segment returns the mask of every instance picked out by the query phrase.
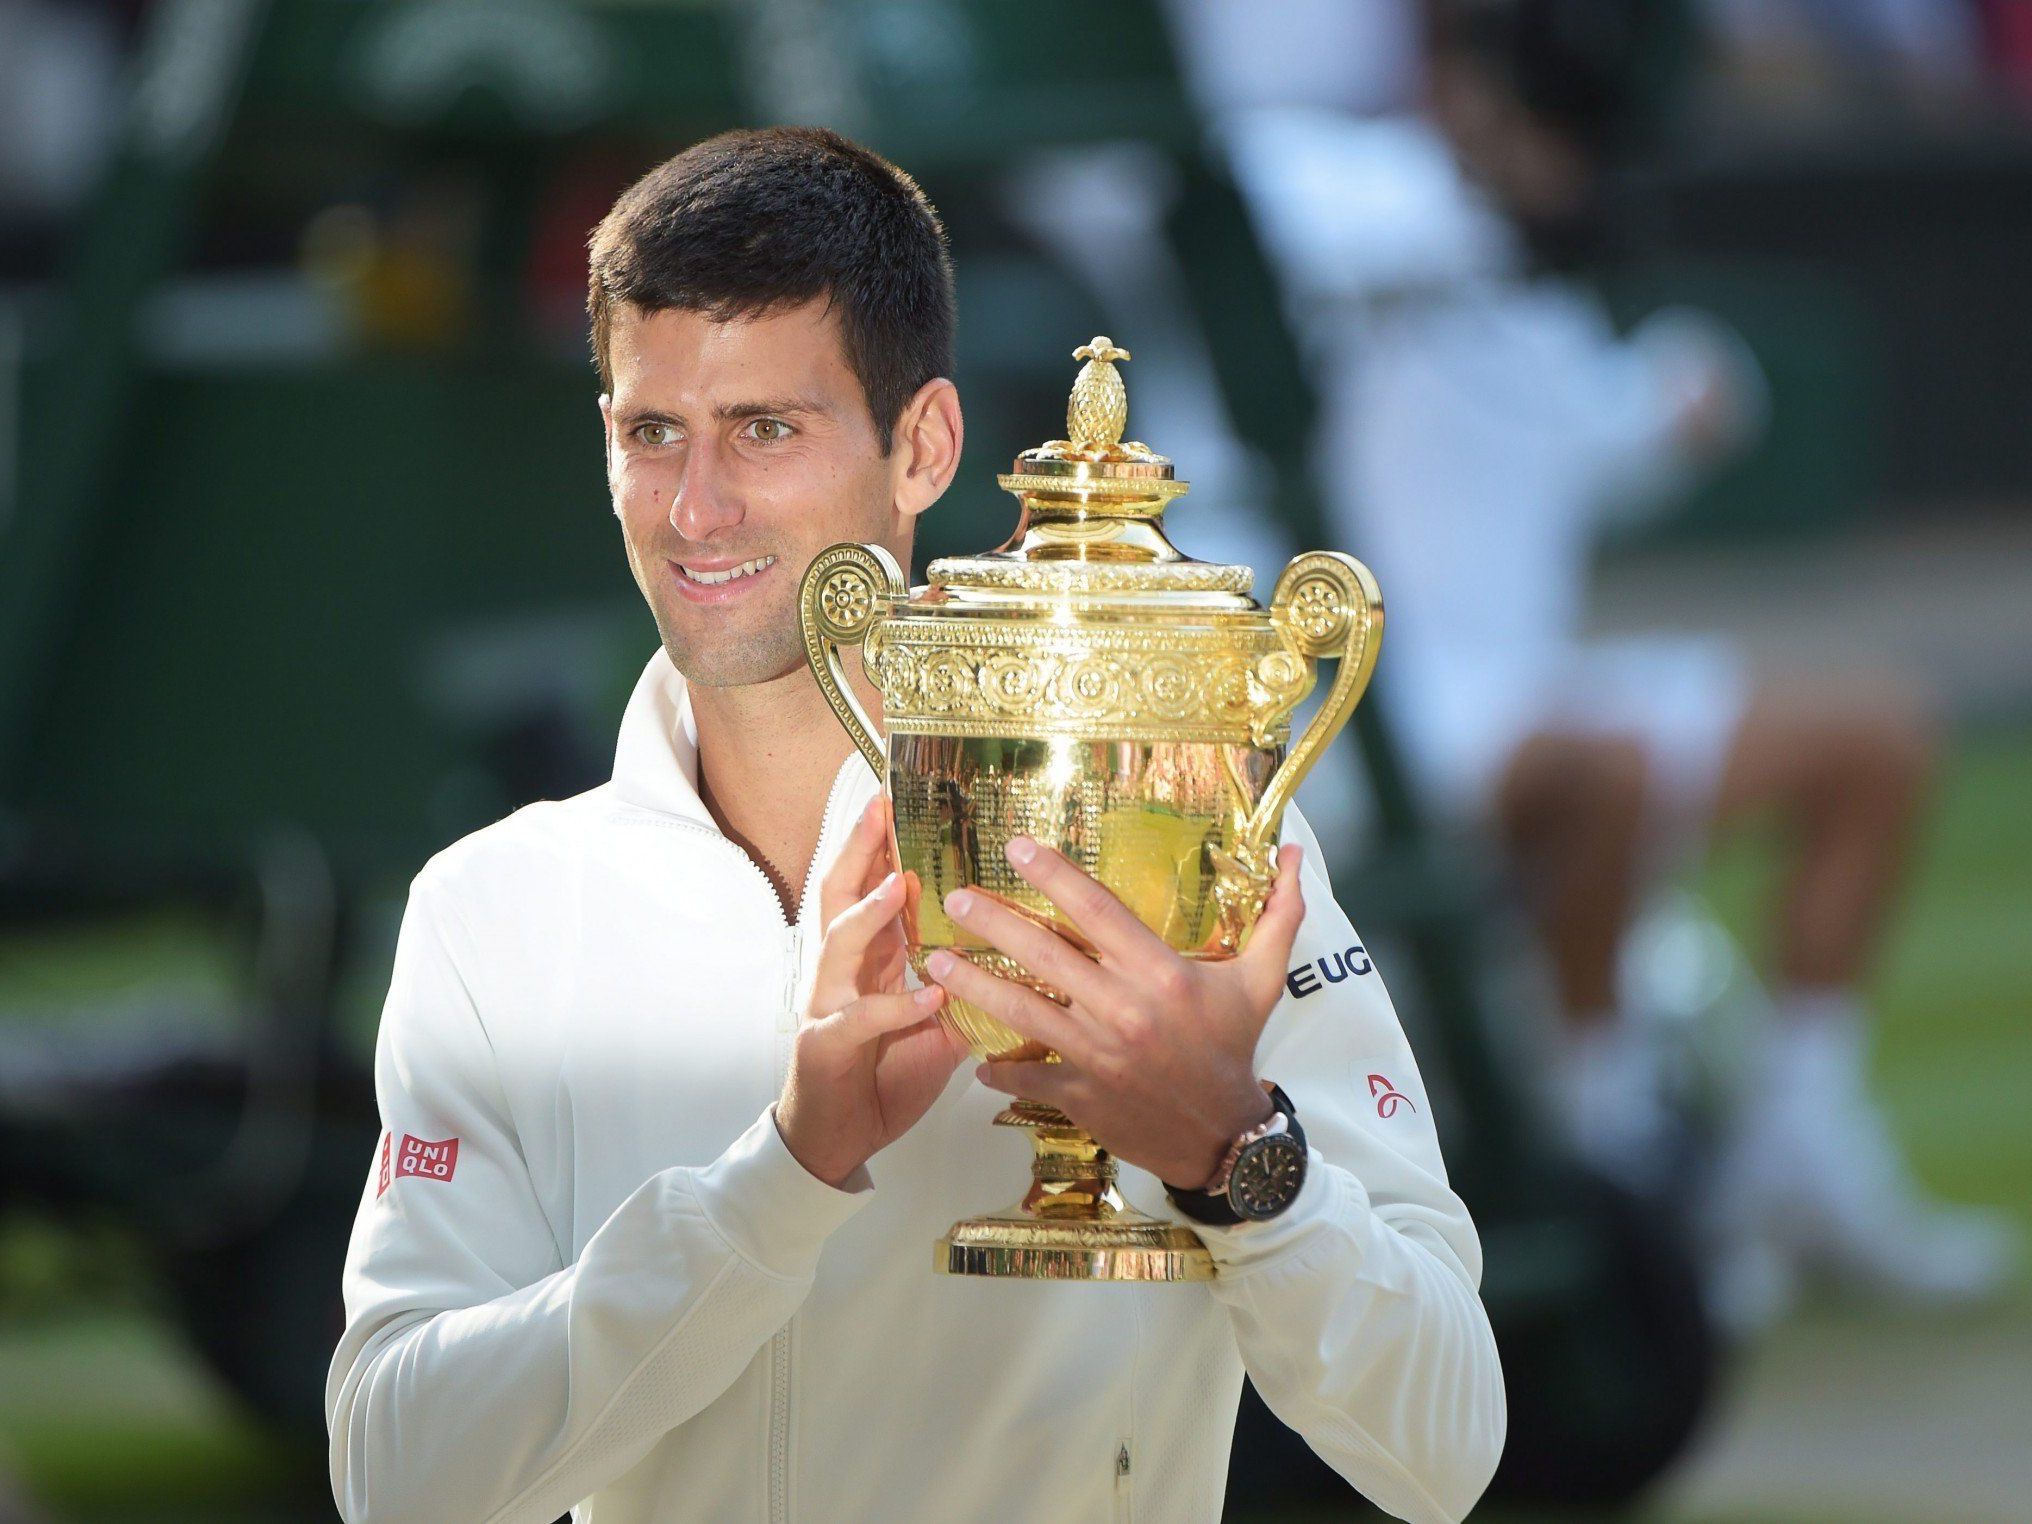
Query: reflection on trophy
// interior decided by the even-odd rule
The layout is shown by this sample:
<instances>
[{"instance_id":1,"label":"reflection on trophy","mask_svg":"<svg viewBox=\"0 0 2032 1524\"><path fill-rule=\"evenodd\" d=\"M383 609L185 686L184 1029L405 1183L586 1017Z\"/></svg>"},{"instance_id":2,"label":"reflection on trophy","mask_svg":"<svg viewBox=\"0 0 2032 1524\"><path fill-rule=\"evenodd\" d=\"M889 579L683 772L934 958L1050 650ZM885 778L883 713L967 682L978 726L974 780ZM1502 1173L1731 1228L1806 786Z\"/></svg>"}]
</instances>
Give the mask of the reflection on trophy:
<instances>
[{"instance_id":1,"label":"reflection on trophy","mask_svg":"<svg viewBox=\"0 0 2032 1524\"><path fill-rule=\"evenodd\" d=\"M924 893L908 942L914 968L942 946L1063 1002L1063 995L957 927L942 911L945 894L962 886L985 892L1080 943L1078 931L1006 864L1004 844L1020 833L1057 848L1100 880L1173 947L1191 958L1228 958L1238 950L1270 893L1283 809L1313 761L1351 716L1376 660L1382 613L1376 582L1362 564L1338 552L1307 552L1285 567L1266 611L1251 598L1251 570L1190 560L1163 533L1164 506L1187 490L1167 459L1123 437L1128 398L1115 364L1130 355L1102 336L1086 346L1068 410L1068 437L1024 452L1000 482L1022 505L1016 534L998 551L932 562L928 585L914 590L882 547L838 544L816 557L802 582L801 615L809 660L824 693L891 796L898 865L919 875ZM958 1222L937 1247L936 1267L944 1273L1081 1280L1208 1280L1213 1262L1194 1231L1125 1206L1110 1155L1056 1109L1019 1100L995 1121L1030 1131L1034 1180L1015 1208ZM1056 1058L977 1008L950 998L941 1013L982 1059ZM839 666L846 645L858 645L882 697L885 743L858 704ZM1292 711L1312 690L1319 658L1338 659L1331 692L1287 756Z\"/></svg>"}]
</instances>

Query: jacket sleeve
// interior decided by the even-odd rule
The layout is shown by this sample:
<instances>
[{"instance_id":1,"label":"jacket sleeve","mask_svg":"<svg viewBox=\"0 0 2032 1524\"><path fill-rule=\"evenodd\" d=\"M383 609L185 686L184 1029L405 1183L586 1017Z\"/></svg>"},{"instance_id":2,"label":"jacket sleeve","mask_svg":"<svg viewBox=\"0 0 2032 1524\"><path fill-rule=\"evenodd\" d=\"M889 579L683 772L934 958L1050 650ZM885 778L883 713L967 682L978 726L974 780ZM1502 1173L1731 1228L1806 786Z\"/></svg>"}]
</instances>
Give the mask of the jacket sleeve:
<instances>
[{"instance_id":1,"label":"jacket sleeve","mask_svg":"<svg viewBox=\"0 0 2032 1524\"><path fill-rule=\"evenodd\" d=\"M1398 1517L1418 1521L1460 1520L1480 1497L1498 1463L1506 1428L1505 1394L1494 1338L1479 1298L1481 1248L1466 1208L1448 1185L1427 1098L1405 1037L1368 953L1334 899L1314 837L1294 807L1287 810L1284 839L1303 844L1306 911L1286 988L1259 1046L1258 1072L1290 1094L1310 1147L1306 1181L1295 1204L1275 1220L1226 1228L1197 1226L1219 1268L1212 1289L1230 1315L1245 1366L1268 1407L1372 1502Z\"/></svg>"},{"instance_id":2,"label":"jacket sleeve","mask_svg":"<svg viewBox=\"0 0 2032 1524\"><path fill-rule=\"evenodd\" d=\"M767 1111L713 1163L661 1170L619 1204L572 1261L540 1204L506 1107L474 974L483 969L460 915L427 868L412 887L377 1043L376 1081L384 1132L368 1174L343 1273L346 1324L325 1389L331 1485L346 1521L549 1521L636 1463L658 1438L723 1393L808 1294L824 1240L868 1200L865 1174L841 1192L809 1175L787 1151Z\"/></svg>"}]
</instances>

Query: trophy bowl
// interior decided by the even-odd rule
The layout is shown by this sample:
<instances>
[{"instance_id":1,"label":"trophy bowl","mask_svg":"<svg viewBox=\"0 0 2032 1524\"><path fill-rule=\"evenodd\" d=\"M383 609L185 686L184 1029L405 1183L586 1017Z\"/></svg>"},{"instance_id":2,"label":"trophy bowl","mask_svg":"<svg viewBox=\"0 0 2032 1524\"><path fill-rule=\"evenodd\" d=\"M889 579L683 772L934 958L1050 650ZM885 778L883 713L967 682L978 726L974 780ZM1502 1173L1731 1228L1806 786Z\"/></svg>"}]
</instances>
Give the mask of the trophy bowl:
<instances>
[{"instance_id":1,"label":"trophy bowl","mask_svg":"<svg viewBox=\"0 0 2032 1524\"><path fill-rule=\"evenodd\" d=\"M1174 949L1194 959L1234 956L1271 891L1283 808L1315 758L1352 715L1375 662L1383 607L1372 575L1348 555L1310 551L1285 567L1266 610L1251 598L1252 571L1185 558L1164 536L1163 508L1187 489L1165 458L1122 438L1127 395L1114 363L1129 356L1102 336L1080 349L1066 438L1024 452L1001 481L1023 510L1012 539L992 553L933 561L927 585L913 590L892 554L878 545L836 544L815 557L802 582L800 610L808 658L821 688L892 800L896 859L924 888L906 935L913 968L943 947L1064 1003L1064 995L949 920L942 901L956 887L984 892L1084 947L1079 931L1007 864L1004 844L1020 833L1059 850L1104 884ZM1213 1261L1192 1229L1136 1212L1122 1201L1109 1155L1055 1108L1018 1100L995 1121L1028 1130L1034 1146L1031 1187L1015 1208L958 1222L937 1247L936 1269L953 1274L1082 1280L1185 1281L1211 1278ZM1057 1059L969 1002L949 997L940 1015L981 1059ZM1296 745L1289 745L1292 711L1313 689L1320 659L1335 659L1334 684ZM846 679L842 652L856 648L882 700L880 735Z\"/></svg>"}]
</instances>

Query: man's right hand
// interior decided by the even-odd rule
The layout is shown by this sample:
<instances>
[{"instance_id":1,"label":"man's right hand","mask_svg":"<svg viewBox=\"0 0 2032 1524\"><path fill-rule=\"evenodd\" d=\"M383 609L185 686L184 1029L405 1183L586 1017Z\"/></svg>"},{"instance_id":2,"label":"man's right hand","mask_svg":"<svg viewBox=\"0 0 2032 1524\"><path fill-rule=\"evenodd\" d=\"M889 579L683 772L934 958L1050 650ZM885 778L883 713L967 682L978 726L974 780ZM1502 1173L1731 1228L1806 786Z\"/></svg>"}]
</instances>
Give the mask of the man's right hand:
<instances>
[{"instance_id":1,"label":"man's right hand","mask_svg":"<svg viewBox=\"0 0 2032 1524\"><path fill-rule=\"evenodd\" d=\"M916 874L889 872L887 799L879 795L871 802L821 886L819 919L824 931L813 988L801 1017L785 1088L775 1107L776 1124L790 1152L810 1174L837 1187L882 1148L910 1129L934 1103L969 1050L936 1019L945 992L936 984L908 991L904 914L915 907L920 890Z\"/></svg>"}]
</instances>

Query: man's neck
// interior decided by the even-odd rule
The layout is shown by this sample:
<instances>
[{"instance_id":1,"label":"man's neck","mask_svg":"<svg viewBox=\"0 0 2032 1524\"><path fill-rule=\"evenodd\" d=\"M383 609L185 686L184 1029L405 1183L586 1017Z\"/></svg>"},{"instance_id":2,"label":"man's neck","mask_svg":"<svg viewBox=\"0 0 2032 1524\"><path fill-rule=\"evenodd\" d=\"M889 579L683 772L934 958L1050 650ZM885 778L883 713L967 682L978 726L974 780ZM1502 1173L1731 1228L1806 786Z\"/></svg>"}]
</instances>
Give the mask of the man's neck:
<instances>
[{"instance_id":1,"label":"man's neck","mask_svg":"<svg viewBox=\"0 0 2032 1524\"><path fill-rule=\"evenodd\" d=\"M748 854L772 881L788 918L795 921L833 782L854 745L807 669L765 683L731 688L689 687L698 740L700 797L723 833ZM879 693L865 677L857 650L842 653L851 684L865 711L880 721Z\"/></svg>"}]
</instances>

